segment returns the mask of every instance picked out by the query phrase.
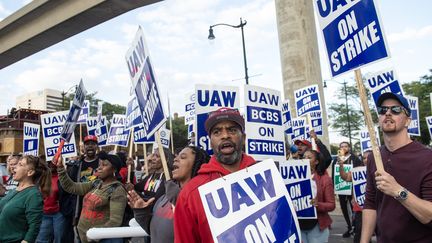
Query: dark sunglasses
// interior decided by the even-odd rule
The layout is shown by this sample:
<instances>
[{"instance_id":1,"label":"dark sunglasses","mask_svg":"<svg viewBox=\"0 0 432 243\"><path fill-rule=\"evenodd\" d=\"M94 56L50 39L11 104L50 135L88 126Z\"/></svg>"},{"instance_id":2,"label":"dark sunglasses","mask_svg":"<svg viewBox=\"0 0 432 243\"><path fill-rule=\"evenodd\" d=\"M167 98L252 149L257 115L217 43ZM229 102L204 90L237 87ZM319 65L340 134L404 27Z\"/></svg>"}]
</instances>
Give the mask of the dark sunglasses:
<instances>
[{"instance_id":1,"label":"dark sunglasses","mask_svg":"<svg viewBox=\"0 0 432 243\"><path fill-rule=\"evenodd\" d=\"M407 112L405 108L401 106L381 106L377 108L378 114L383 115L385 115L386 114L389 109L393 115L398 115L403 112L405 112L406 115L407 113Z\"/></svg>"}]
</instances>

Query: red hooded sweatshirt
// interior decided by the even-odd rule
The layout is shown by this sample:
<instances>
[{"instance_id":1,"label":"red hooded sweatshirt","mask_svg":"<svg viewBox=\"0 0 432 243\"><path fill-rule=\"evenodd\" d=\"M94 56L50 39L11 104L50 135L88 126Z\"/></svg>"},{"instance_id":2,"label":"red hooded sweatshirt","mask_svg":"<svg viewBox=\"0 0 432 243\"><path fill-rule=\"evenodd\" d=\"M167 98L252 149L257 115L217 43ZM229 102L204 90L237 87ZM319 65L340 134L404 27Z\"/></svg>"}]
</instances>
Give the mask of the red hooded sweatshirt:
<instances>
[{"instance_id":1,"label":"red hooded sweatshirt","mask_svg":"<svg viewBox=\"0 0 432 243\"><path fill-rule=\"evenodd\" d=\"M213 238L211 232L199 194L198 187L211 181L231 173L231 172L222 167L222 166L213 155L208 163L203 165L196 176L189 181L181 191L178 197L175 208L174 219L174 240L176 243L213 242ZM243 153L240 165L240 170L252 165L255 164L255 160L251 157Z\"/></svg>"}]
</instances>

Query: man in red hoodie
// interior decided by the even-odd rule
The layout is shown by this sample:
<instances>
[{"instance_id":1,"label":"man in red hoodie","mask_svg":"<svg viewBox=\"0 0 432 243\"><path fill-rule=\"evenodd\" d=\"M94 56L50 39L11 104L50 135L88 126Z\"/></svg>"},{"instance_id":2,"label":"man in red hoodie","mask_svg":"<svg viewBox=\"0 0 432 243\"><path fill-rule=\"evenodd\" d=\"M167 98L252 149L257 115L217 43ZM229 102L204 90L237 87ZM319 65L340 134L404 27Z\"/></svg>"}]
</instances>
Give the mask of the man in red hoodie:
<instances>
[{"instance_id":1,"label":"man in red hoodie","mask_svg":"<svg viewBox=\"0 0 432 243\"><path fill-rule=\"evenodd\" d=\"M245 123L243 118L237 110L226 108L220 108L210 114L205 123L205 129L209 135L212 149L214 153L208 164L204 164L199 171L197 176L187 183L180 193L177 200L174 217L174 239L176 243L213 242L213 238L210 229L199 193L198 188L202 185L216 179L245 168L255 163L254 159L242 152L245 139L245 135L244 131Z\"/></svg>"}]
</instances>

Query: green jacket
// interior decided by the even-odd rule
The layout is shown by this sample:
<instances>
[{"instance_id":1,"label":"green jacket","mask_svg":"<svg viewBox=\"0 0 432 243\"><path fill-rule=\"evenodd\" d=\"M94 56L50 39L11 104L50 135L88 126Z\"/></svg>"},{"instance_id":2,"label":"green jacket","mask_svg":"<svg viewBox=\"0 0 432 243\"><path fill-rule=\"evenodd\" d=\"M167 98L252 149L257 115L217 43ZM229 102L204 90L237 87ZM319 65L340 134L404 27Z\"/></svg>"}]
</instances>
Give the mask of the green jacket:
<instances>
[{"instance_id":1,"label":"green jacket","mask_svg":"<svg viewBox=\"0 0 432 243\"><path fill-rule=\"evenodd\" d=\"M93 227L117 227L121 226L127 201L127 193L119 181L114 181L104 186L99 179L91 182L79 183L74 182L67 174L64 168L59 168L58 172L60 182L64 190L72 194L76 194L82 196L84 196L82 209L77 228L80 238L82 242L89 242L86 236L86 232Z\"/></svg>"},{"instance_id":2,"label":"green jacket","mask_svg":"<svg viewBox=\"0 0 432 243\"><path fill-rule=\"evenodd\" d=\"M42 220L43 210L43 201L42 194L36 186L32 186L20 191L12 190L5 197L0 200L0 242L4 243L25 240L28 242L34 242L39 232L40 225Z\"/></svg>"}]
</instances>

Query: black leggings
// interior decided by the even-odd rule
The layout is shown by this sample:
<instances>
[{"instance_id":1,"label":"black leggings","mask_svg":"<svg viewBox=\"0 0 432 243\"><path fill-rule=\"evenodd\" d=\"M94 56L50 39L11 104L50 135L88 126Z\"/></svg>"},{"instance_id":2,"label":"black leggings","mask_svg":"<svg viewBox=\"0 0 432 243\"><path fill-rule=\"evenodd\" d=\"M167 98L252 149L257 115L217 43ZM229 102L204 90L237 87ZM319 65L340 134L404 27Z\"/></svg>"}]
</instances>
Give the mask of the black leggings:
<instances>
[{"instance_id":1,"label":"black leggings","mask_svg":"<svg viewBox=\"0 0 432 243\"><path fill-rule=\"evenodd\" d=\"M348 230L350 230L352 229L351 218L350 212L352 212L352 207L351 203L352 197L351 195L338 195L342 212L345 220L347 224ZM348 211L348 204L350 208L350 211Z\"/></svg>"}]
</instances>

